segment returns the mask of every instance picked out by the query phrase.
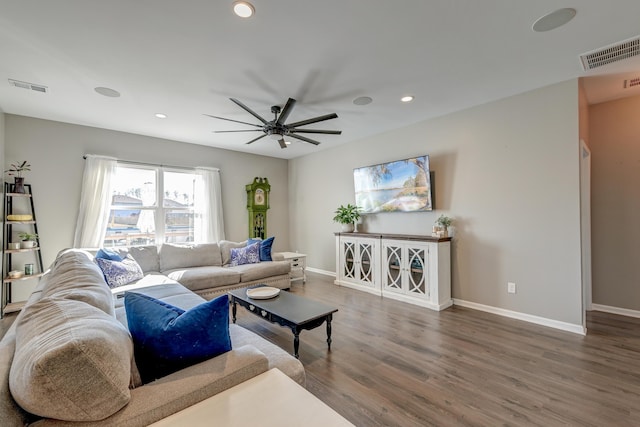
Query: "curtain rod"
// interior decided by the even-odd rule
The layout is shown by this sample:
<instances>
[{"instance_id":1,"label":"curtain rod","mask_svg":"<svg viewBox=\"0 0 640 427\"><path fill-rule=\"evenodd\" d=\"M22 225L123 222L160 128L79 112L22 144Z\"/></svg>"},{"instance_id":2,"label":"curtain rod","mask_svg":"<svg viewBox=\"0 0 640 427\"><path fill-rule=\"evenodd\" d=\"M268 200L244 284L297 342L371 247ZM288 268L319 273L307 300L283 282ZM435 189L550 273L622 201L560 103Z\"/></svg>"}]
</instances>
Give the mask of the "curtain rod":
<instances>
[{"instance_id":1,"label":"curtain rod","mask_svg":"<svg viewBox=\"0 0 640 427\"><path fill-rule=\"evenodd\" d=\"M137 165L150 166L159 167L163 167L175 169L192 170L196 169L196 167L190 167L170 165L144 162L125 160L115 159L119 163ZM207 167L206 169L220 170L217 168ZM83 155L83 159L87 160L87 155Z\"/></svg>"}]
</instances>

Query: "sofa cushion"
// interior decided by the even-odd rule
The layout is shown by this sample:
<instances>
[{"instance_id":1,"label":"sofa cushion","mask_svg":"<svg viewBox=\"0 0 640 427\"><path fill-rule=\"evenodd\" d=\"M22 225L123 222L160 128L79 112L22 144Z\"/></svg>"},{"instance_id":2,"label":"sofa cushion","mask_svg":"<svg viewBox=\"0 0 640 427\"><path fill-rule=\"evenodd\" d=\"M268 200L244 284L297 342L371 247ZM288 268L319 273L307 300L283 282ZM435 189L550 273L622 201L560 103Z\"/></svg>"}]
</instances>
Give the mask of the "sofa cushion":
<instances>
[{"instance_id":1,"label":"sofa cushion","mask_svg":"<svg viewBox=\"0 0 640 427\"><path fill-rule=\"evenodd\" d=\"M249 239L247 242L248 245L252 244L256 242L260 242L260 261L272 261L272 248L275 237L270 237L264 240L258 239Z\"/></svg>"},{"instance_id":2,"label":"sofa cushion","mask_svg":"<svg viewBox=\"0 0 640 427\"><path fill-rule=\"evenodd\" d=\"M306 381L306 377L304 368L301 362L290 354L281 348L258 335L238 325L232 324L228 327L234 349L246 345L250 345L256 348L266 355L269 361L269 369L277 368L295 381L304 386Z\"/></svg>"},{"instance_id":3,"label":"sofa cushion","mask_svg":"<svg viewBox=\"0 0 640 427\"><path fill-rule=\"evenodd\" d=\"M222 266L220 248L217 243L193 244L185 245L181 245L165 243L161 247L159 253L161 271L165 271L180 268L207 266Z\"/></svg>"},{"instance_id":4,"label":"sofa cushion","mask_svg":"<svg viewBox=\"0 0 640 427\"><path fill-rule=\"evenodd\" d=\"M231 257L230 266L234 266L246 264L254 264L260 262L260 241L242 248L231 248L230 251Z\"/></svg>"},{"instance_id":5,"label":"sofa cushion","mask_svg":"<svg viewBox=\"0 0 640 427\"><path fill-rule=\"evenodd\" d=\"M49 272L42 278L42 298L53 297L62 298L84 302L100 309L106 313L113 315L114 311L113 300L110 290L106 283L102 272L98 266L94 263L92 255L85 251L77 249L67 249L59 253Z\"/></svg>"},{"instance_id":6,"label":"sofa cushion","mask_svg":"<svg viewBox=\"0 0 640 427\"><path fill-rule=\"evenodd\" d=\"M103 272L105 280L110 288L116 288L142 279L144 276L143 272L140 266L129 253L125 258L120 261L95 257L95 260L97 264Z\"/></svg>"},{"instance_id":7,"label":"sofa cushion","mask_svg":"<svg viewBox=\"0 0 640 427\"><path fill-rule=\"evenodd\" d=\"M142 270L145 274L149 272L159 272L160 268L158 254L158 248L154 245L144 245L146 246L118 247L108 248L109 251L123 258L125 258L128 253L132 256L140 266ZM96 257L99 255L96 252Z\"/></svg>"},{"instance_id":8,"label":"sofa cushion","mask_svg":"<svg viewBox=\"0 0 640 427\"><path fill-rule=\"evenodd\" d=\"M105 259L115 261L122 261L124 258L121 254L116 251L112 249L104 248L100 248L97 252L95 256L96 259Z\"/></svg>"},{"instance_id":9,"label":"sofa cushion","mask_svg":"<svg viewBox=\"0 0 640 427\"><path fill-rule=\"evenodd\" d=\"M249 282L276 276L287 274L291 271L291 264L287 261L274 261L270 262L261 262L257 264L247 264L227 268L240 274L240 282Z\"/></svg>"},{"instance_id":10,"label":"sofa cushion","mask_svg":"<svg viewBox=\"0 0 640 427\"><path fill-rule=\"evenodd\" d=\"M222 267L228 267L231 262L231 248L243 248L247 245L247 241L239 242L232 242L228 240L221 240L217 243L220 245L220 253L222 256Z\"/></svg>"},{"instance_id":11,"label":"sofa cushion","mask_svg":"<svg viewBox=\"0 0 640 427\"><path fill-rule=\"evenodd\" d=\"M128 404L130 397L129 389L131 366L133 358L133 345L128 331L112 316L95 307L80 301L55 298L44 298L24 308L16 323L16 349L10 373L9 384L12 395L18 404L27 411L40 416L70 421L97 421L109 416Z\"/></svg>"},{"instance_id":12,"label":"sofa cushion","mask_svg":"<svg viewBox=\"0 0 640 427\"><path fill-rule=\"evenodd\" d=\"M211 266L209 267L196 267L185 269L180 269L165 271L165 274L171 279L175 280L185 286L190 290L195 291L212 288L237 284L240 283L241 277L240 272L234 269L226 267L217 267Z\"/></svg>"},{"instance_id":13,"label":"sofa cushion","mask_svg":"<svg viewBox=\"0 0 640 427\"><path fill-rule=\"evenodd\" d=\"M203 303L187 311L149 296L129 291L125 296L125 306L129 327L134 343L136 363L144 383L151 381L231 350L231 343L229 335L229 302L227 294Z\"/></svg>"}]
</instances>

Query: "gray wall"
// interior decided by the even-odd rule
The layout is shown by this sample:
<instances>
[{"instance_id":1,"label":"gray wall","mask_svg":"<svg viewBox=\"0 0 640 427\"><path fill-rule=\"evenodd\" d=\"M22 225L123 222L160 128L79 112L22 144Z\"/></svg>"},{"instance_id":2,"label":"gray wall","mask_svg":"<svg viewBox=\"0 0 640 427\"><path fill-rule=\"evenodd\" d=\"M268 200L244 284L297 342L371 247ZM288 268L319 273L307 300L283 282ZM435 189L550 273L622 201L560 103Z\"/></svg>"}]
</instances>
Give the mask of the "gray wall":
<instances>
[{"instance_id":1,"label":"gray wall","mask_svg":"<svg viewBox=\"0 0 640 427\"><path fill-rule=\"evenodd\" d=\"M340 227L332 222L333 212L339 204L354 203L353 168L424 154L430 154L431 167L436 173L436 211L431 213L387 213L366 216L363 226L366 231L417 234L430 234L433 223L440 214L445 213L455 218L455 236L453 248L453 296L459 299L578 325L582 322L580 255L578 81L572 80L375 136L334 149L289 161L290 212L292 248L308 254L308 265L322 270L335 271L335 246L333 233ZM507 281L516 282L518 291L515 295L506 294Z\"/></svg>"},{"instance_id":2,"label":"gray wall","mask_svg":"<svg viewBox=\"0 0 640 427\"><path fill-rule=\"evenodd\" d=\"M43 120L7 114L5 127L6 141L4 164L19 160L29 160L32 166L32 172L26 174L26 182L32 184L45 267L51 263L59 250L72 245L79 203L84 162L82 155L87 154L102 154L126 160L190 167L201 166L218 167L221 171L222 191L226 237L230 240L243 240L247 238L248 226L245 185L251 182L255 176L267 177L271 185L270 202L271 208L268 214L268 234L276 236L273 249L280 251L289 249L287 160L266 157L102 129ZM20 286L21 291L14 290L14 300L25 299L31 290L29 286Z\"/></svg>"},{"instance_id":3,"label":"gray wall","mask_svg":"<svg viewBox=\"0 0 640 427\"><path fill-rule=\"evenodd\" d=\"M638 243L640 236L640 123L637 116L640 109L640 95L619 100L592 105L589 111L590 126L589 130L592 155L592 247L593 303L609 306L634 310L640 310L640 268Z\"/></svg>"}]
</instances>

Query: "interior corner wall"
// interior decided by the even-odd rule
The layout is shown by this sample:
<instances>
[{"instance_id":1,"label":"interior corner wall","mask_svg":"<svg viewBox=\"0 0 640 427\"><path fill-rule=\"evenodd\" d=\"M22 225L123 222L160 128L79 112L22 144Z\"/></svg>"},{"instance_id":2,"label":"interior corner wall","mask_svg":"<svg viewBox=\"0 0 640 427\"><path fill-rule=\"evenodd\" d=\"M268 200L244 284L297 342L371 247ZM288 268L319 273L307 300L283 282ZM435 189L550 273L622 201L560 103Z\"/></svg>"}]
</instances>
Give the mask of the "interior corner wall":
<instances>
[{"instance_id":1,"label":"interior corner wall","mask_svg":"<svg viewBox=\"0 0 640 427\"><path fill-rule=\"evenodd\" d=\"M585 90L583 84L585 78L579 78L579 138L585 142L588 148L590 147L589 122L589 108L588 101Z\"/></svg>"},{"instance_id":2,"label":"interior corner wall","mask_svg":"<svg viewBox=\"0 0 640 427\"><path fill-rule=\"evenodd\" d=\"M45 268L53 261L59 250L72 246L79 204L84 163L83 154L94 154L110 156L124 160L189 167L204 166L220 168L221 172L222 197L226 239L239 241L246 239L248 234L248 220L245 185L251 183L256 176L268 178L271 186L270 207L268 214L268 234L277 236L274 242L274 250L279 251L287 250L289 246L287 160L261 156L91 127L63 123L7 114L5 127L6 133L6 161L29 160L33 170L25 175L25 181L33 185L34 199ZM21 286L19 290L14 290L14 300L18 301L26 298L33 289Z\"/></svg>"},{"instance_id":3,"label":"interior corner wall","mask_svg":"<svg viewBox=\"0 0 640 427\"><path fill-rule=\"evenodd\" d=\"M640 223L638 219L640 211L640 123L637 116L640 109L640 95L608 102L592 105L589 112L592 161L592 294L593 303L607 306L640 311L640 250L637 245L640 240Z\"/></svg>"},{"instance_id":4,"label":"interior corner wall","mask_svg":"<svg viewBox=\"0 0 640 427\"><path fill-rule=\"evenodd\" d=\"M444 213L454 218L455 234L452 252L452 293L454 298L577 325L582 325L579 177L578 81L575 79L409 126L294 160L289 162L290 210L292 249L308 254L308 266L322 270L335 271L335 233L340 227L332 222L333 212L339 204L354 203L353 168L425 154L430 154L431 169L435 172L435 211L427 213L385 213L366 215L361 231L429 235L436 217ZM507 294L507 282L516 282L517 294Z\"/></svg>"}]
</instances>

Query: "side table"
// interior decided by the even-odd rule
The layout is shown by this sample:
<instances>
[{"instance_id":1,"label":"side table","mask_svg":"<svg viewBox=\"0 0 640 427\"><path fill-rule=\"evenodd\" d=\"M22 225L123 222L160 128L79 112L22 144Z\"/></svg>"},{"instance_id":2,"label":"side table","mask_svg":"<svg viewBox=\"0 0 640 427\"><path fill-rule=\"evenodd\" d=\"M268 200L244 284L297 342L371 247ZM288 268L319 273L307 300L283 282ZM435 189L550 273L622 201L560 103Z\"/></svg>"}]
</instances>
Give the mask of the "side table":
<instances>
[{"instance_id":1,"label":"side table","mask_svg":"<svg viewBox=\"0 0 640 427\"><path fill-rule=\"evenodd\" d=\"M303 283L306 283L306 259L307 255L295 252L281 252L285 260L289 261L291 264L291 274L290 272L291 281L302 280Z\"/></svg>"}]
</instances>

